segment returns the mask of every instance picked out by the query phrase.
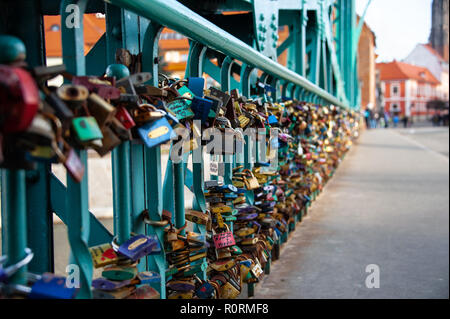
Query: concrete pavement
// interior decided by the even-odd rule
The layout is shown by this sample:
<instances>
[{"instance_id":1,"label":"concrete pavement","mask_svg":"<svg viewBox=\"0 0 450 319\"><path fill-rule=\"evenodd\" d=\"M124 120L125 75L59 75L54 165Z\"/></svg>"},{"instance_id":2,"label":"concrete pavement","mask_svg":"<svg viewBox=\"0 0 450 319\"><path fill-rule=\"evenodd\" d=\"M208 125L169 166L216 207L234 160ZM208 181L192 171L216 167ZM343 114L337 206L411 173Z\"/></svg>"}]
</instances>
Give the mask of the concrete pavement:
<instances>
[{"instance_id":1,"label":"concrete pavement","mask_svg":"<svg viewBox=\"0 0 450 319\"><path fill-rule=\"evenodd\" d=\"M255 298L449 298L449 171L448 148L448 128L432 132L428 129L418 129L413 133L409 130L393 130L377 129L364 132L357 145L350 151L332 179L313 205L304 221L299 224L282 251L280 259L272 265L271 272L256 288ZM367 275L366 266L370 264L376 264L379 268L380 287L368 289L365 284Z\"/></svg>"}]
</instances>

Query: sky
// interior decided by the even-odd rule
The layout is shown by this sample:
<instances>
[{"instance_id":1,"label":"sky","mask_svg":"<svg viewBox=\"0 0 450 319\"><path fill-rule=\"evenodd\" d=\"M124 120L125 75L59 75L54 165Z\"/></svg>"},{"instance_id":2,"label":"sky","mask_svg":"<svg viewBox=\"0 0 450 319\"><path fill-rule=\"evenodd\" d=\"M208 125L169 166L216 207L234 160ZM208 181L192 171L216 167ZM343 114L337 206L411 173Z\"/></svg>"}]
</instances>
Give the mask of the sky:
<instances>
[{"instance_id":1,"label":"sky","mask_svg":"<svg viewBox=\"0 0 450 319\"><path fill-rule=\"evenodd\" d=\"M376 35L376 53L379 55L376 61L381 62L392 61L393 59L400 60L404 59L410 53L417 43L427 43L431 28L431 8L432 0L372 0L370 4L365 17L365 21ZM365 7L369 0L355 0L357 14L361 15Z\"/></svg>"}]
</instances>

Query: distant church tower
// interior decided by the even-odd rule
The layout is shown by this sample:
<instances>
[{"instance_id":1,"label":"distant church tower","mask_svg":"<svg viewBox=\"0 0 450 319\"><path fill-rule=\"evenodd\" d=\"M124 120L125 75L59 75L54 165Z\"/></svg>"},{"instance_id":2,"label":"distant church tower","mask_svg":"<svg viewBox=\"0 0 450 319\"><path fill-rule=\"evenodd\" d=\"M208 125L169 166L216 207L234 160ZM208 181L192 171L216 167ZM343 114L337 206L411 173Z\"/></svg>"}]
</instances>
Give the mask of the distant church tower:
<instances>
[{"instance_id":1,"label":"distant church tower","mask_svg":"<svg viewBox=\"0 0 450 319\"><path fill-rule=\"evenodd\" d=\"M449 0L433 0L432 5L432 26L429 41L431 45L437 52L441 54L444 59L449 63Z\"/></svg>"}]
</instances>

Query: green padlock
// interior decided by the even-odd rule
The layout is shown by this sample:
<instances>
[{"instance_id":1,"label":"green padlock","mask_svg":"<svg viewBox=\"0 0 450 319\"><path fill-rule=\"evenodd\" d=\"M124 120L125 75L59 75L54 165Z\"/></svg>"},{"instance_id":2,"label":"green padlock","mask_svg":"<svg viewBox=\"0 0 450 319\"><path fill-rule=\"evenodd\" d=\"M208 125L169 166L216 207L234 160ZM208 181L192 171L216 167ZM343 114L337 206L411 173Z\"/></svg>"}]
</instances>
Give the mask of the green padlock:
<instances>
[{"instance_id":1,"label":"green padlock","mask_svg":"<svg viewBox=\"0 0 450 319\"><path fill-rule=\"evenodd\" d=\"M106 266L102 272L102 276L107 279L115 281L119 281L130 280L134 279L137 275L138 271L136 267L132 266L126 266L108 265L110 266Z\"/></svg>"},{"instance_id":2,"label":"green padlock","mask_svg":"<svg viewBox=\"0 0 450 319\"><path fill-rule=\"evenodd\" d=\"M95 140L104 138L101 131L95 118L91 116L87 117L77 117L72 120L72 126L73 132L77 141L83 144Z\"/></svg>"},{"instance_id":3,"label":"green padlock","mask_svg":"<svg viewBox=\"0 0 450 319\"><path fill-rule=\"evenodd\" d=\"M223 218L225 222L233 222L237 220L237 217L235 216L230 215L226 216L228 215L223 215Z\"/></svg>"},{"instance_id":4,"label":"green padlock","mask_svg":"<svg viewBox=\"0 0 450 319\"><path fill-rule=\"evenodd\" d=\"M239 255L243 253L242 249L238 246L236 245L234 245L230 247L231 254L234 255Z\"/></svg>"}]
</instances>

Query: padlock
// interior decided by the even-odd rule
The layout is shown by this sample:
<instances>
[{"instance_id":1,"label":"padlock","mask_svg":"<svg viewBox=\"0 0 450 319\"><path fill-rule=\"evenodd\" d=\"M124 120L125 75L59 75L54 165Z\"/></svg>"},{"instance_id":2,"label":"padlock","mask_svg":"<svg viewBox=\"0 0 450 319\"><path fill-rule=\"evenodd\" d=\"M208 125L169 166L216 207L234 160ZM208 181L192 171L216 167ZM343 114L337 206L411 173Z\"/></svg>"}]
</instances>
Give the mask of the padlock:
<instances>
[{"instance_id":1,"label":"padlock","mask_svg":"<svg viewBox=\"0 0 450 319\"><path fill-rule=\"evenodd\" d=\"M141 104L138 108L134 110L134 115L133 113L134 121L139 125L141 125L146 123L150 121L155 121L155 120L163 118L166 114L164 111L156 109L156 107L152 105L148 104Z\"/></svg>"},{"instance_id":2,"label":"padlock","mask_svg":"<svg viewBox=\"0 0 450 319\"><path fill-rule=\"evenodd\" d=\"M4 65L0 65L0 131L8 133L21 132L26 130L32 122L36 114L39 107L39 93L35 82L29 73L23 69Z\"/></svg>"},{"instance_id":3,"label":"padlock","mask_svg":"<svg viewBox=\"0 0 450 319\"><path fill-rule=\"evenodd\" d=\"M95 118L99 127L103 128L111 122L114 116L116 111L115 107L110 104L95 93L91 93L88 98L88 106L90 114Z\"/></svg>"},{"instance_id":4,"label":"padlock","mask_svg":"<svg viewBox=\"0 0 450 319\"><path fill-rule=\"evenodd\" d=\"M174 132L171 126L165 117L159 119L152 122L147 123L137 129L139 135L147 147L151 148L167 142L173 137Z\"/></svg>"},{"instance_id":5,"label":"padlock","mask_svg":"<svg viewBox=\"0 0 450 319\"><path fill-rule=\"evenodd\" d=\"M256 178L253 173L253 172L247 169L242 172L245 172L247 174L243 177L244 179L244 183L247 189L249 190L253 190L259 188L260 186L257 179Z\"/></svg>"},{"instance_id":6,"label":"padlock","mask_svg":"<svg viewBox=\"0 0 450 319\"><path fill-rule=\"evenodd\" d=\"M189 84L187 84L190 91L197 97L203 97L203 93L205 81L206 80L202 77L188 77L187 79L188 83Z\"/></svg>"},{"instance_id":7,"label":"padlock","mask_svg":"<svg viewBox=\"0 0 450 319\"><path fill-rule=\"evenodd\" d=\"M114 78L102 78L90 76L74 76L72 79L72 84L79 85L86 87L89 91L89 92L98 94L100 97L106 100L115 100L120 98L120 90L114 87L115 83Z\"/></svg>"},{"instance_id":8,"label":"padlock","mask_svg":"<svg viewBox=\"0 0 450 319\"><path fill-rule=\"evenodd\" d=\"M94 147L94 150L102 157L108 153L116 147L121 144L122 140L114 133L110 127L106 126L105 127L101 129L103 137L102 142L102 146L100 147Z\"/></svg>"},{"instance_id":9,"label":"padlock","mask_svg":"<svg viewBox=\"0 0 450 319\"><path fill-rule=\"evenodd\" d=\"M31 282L31 287L22 285L11 285L6 287L8 294L13 295L20 295L25 296L30 299L74 299L77 293L78 288L72 287L67 287L65 277L56 276L50 273L43 273L42 275L28 274L28 276Z\"/></svg>"},{"instance_id":10,"label":"padlock","mask_svg":"<svg viewBox=\"0 0 450 319\"><path fill-rule=\"evenodd\" d=\"M102 272L102 276L107 279L115 281L133 280L136 277L137 273L137 269L135 266L131 265L126 265L122 266L116 265L107 265L103 270Z\"/></svg>"},{"instance_id":11,"label":"padlock","mask_svg":"<svg viewBox=\"0 0 450 319\"><path fill-rule=\"evenodd\" d=\"M161 97L163 98L168 96L168 92L165 90L161 88L148 85L143 85L135 88L137 94L146 95L154 97Z\"/></svg>"},{"instance_id":12,"label":"padlock","mask_svg":"<svg viewBox=\"0 0 450 319\"><path fill-rule=\"evenodd\" d=\"M238 297L241 291L239 290L233 285L229 282L227 282L221 287L220 288L221 292L220 290L221 299L234 299Z\"/></svg>"},{"instance_id":13,"label":"padlock","mask_svg":"<svg viewBox=\"0 0 450 319\"><path fill-rule=\"evenodd\" d=\"M179 121L191 119L196 115L194 113L189 106L191 101L185 97L181 97L176 99L175 99L166 105L167 110L174 114Z\"/></svg>"},{"instance_id":14,"label":"padlock","mask_svg":"<svg viewBox=\"0 0 450 319\"><path fill-rule=\"evenodd\" d=\"M203 126L204 126L208 123L208 119L209 113L213 104L214 103L210 100L205 98L197 97L199 96L194 96L192 100L192 102L190 106L191 109L194 113L195 114L193 118L195 120L201 120L202 127Z\"/></svg>"},{"instance_id":15,"label":"padlock","mask_svg":"<svg viewBox=\"0 0 450 319\"><path fill-rule=\"evenodd\" d=\"M73 109L77 109L77 108L82 106L82 103L88 99L89 95L89 91L85 86L81 85L72 85L66 84L59 87L56 92L58 98L65 102L67 105Z\"/></svg>"},{"instance_id":16,"label":"padlock","mask_svg":"<svg viewBox=\"0 0 450 319\"><path fill-rule=\"evenodd\" d=\"M205 225L207 224L209 219L209 215L198 211L190 210L186 212L185 216L186 220L190 221L196 224Z\"/></svg>"},{"instance_id":17,"label":"padlock","mask_svg":"<svg viewBox=\"0 0 450 319\"><path fill-rule=\"evenodd\" d=\"M72 120L72 131L77 141L81 143L81 144L89 142L97 139L102 140L103 136L95 118L91 116L85 117L77 117Z\"/></svg>"},{"instance_id":18,"label":"padlock","mask_svg":"<svg viewBox=\"0 0 450 319\"><path fill-rule=\"evenodd\" d=\"M145 271L137 274L137 279L139 280L139 284L151 284L158 283L161 281L161 277L160 274L154 271Z\"/></svg>"},{"instance_id":19,"label":"padlock","mask_svg":"<svg viewBox=\"0 0 450 319\"><path fill-rule=\"evenodd\" d=\"M117 254L114 250L110 242L105 244L103 244L95 246L89 248L89 250L91 254L94 266L96 268L102 267L107 265L116 264L119 260L119 258Z\"/></svg>"},{"instance_id":20,"label":"padlock","mask_svg":"<svg viewBox=\"0 0 450 319\"><path fill-rule=\"evenodd\" d=\"M223 272L230 269L236 265L235 261L233 259L227 258L229 259L223 259L215 261L209 264L208 266L212 269L219 272Z\"/></svg>"},{"instance_id":21,"label":"padlock","mask_svg":"<svg viewBox=\"0 0 450 319\"><path fill-rule=\"evenodd\" d=\"M131 280L115 281L117 280L109 280L105 278L97 278L92 281L92 286L93 288L102 290L107 291L111 291L116 290L129 285L131 284Z\"/></svg>"},{"instance_id":22,"label":"padlock","mask_svg":"<svg viewBox=\"0 0 450 319\"><path fill-rule=\"evenodd\" d=\"M223 232L219 232L214 235L213 234L213 239L214 245L216 249L220 249L230 247L236 244L235 241L233 234L231 231L228 230ZM228 229L228 225L225 224L225 225Z\"/></svg>"},{"instance_id":23,"label":"padlock","mask_svg":"<svg viewBox=\"0 0 450 319\"><path fill-rule=\"evenodd\" d=\"M173 292L166 297L169 299L192 299L194 292L192 291L183 292L181 291L176 291L174 292Z\"/></svg>"},{"instance_id":24,"label":"padlock","mask_svg":"<svg viewBox=\"0 0 450 319\"><path fill-rule=\"evenodd\" d=\"M160 299L160 295L158 291L152 287L147 284L140 286L136 288L134 292L125 298L127 299Z\"/></svg>"},{"instance_id":25,"label":"padlock","mask_svg":"<svg viewBox=\"0 0 450 319\"><path fill-rule=\"evenodd\" d=\"M120 122L124 127L126 130L130 129L136 125L132 117L125 107L121 106L117 108L117 110L115 116Z\"/></svg>"},{"instance_id":26,"label":"padlock","mask_svg":"<svg viewBox=\"0 0 450 319\"><path fill-rule=\"evenodd\" d=\"M128 128L127 130L118 119L114 117L109 127L120 139L124 141L133 139L132 138L131 132Z\"/></svg>"},{"instance_id":27,"label":"padlock","mask_svg":"<svg viewBox=\"0 0 450 319\"><path fill-rule=\"evenodd\" d=\"M158 253L162 250L161 249L157 235L145 235L141 234L132 237L128 240L123 243L119 246L117 252L133 261L136 261L141 258L148 255Z\"/></svg>"},{"instance_id":28,"label":"padlock","mask_svg":"<svg viewBox=\"0 0 450 319\"><path fill-rule=\"evenodd\" d=\"M205 281L196 289L195 293L198 298L203 299L211 299L213 298L215 294L215 290L213 286L209 281Z\"/></svg>"},{"instance_id":29,"label":"padlock","mask_svg":"<svg viewBox=\"0 0 450 319\"><path fill-rule=\"evenodd\" d=\"M74 116L74 114L72 111L63 100L58 97L57 93L53 92L48 93L50 94L46 94L45 98L45 102L49 105L54 112L56 116L60 119L63 125L63 127L70 125L70 122Z\"/></svg>"},{"instance_id":30,"label":"padlock","mask_svg":"<svg viewBox=\"0 0 450 319\"><path fill-rule=\"evenodd\" d=\"M128 286L117 289L118 290L107 291L96 289L93 290L93 298L96 299L125 299L133 294L136 290L137 289L133 286Z\"/></svg>"},{"instance_id":31,"label":"padlock","mask_svg":"<svg viewBox=\"0 0 450 319\"><path fill-rule=\"evenodd\" d=\"M192 291L195 289L195 285L194 282L185 280L172 280L168 282L167 281L166 287L169 289L176 291L181 291L183 292Z\"/></svg>"}]
</instances>

